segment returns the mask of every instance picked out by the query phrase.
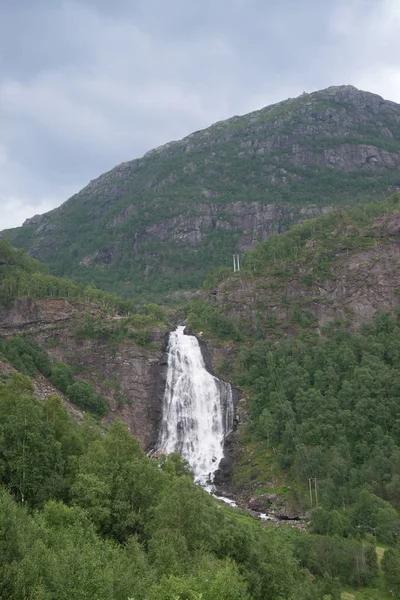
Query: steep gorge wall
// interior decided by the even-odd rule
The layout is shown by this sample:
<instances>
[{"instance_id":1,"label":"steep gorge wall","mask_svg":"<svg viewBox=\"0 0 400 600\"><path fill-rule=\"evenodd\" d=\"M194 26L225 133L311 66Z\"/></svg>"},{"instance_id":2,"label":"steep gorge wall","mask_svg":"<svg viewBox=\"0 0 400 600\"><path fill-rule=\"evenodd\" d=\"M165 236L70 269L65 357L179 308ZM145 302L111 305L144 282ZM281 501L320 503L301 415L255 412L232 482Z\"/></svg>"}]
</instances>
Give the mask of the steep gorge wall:
<instances>
[{"instance_id":1,"label":"steep gorge wall","mask_svg":"<svg viewBox=\"0 0 400 600\"><path fill-rule=\"evenodd\" d=\"M90 339L80 339L76 335L77 320L82 310L82 306L63 300L30 300L24 297L6 308L0 306L0 335L7 337L27 332L40 345L44 347L52 360L64 362L74 367L78 373L77 378L92 384L98 392L103 394L111 406L108 419L120 418L127 423L133 435L138 438L144 448L150 447L155 443L161 414L166 372L166 330L153 329L153 344L155 349L149 349L139 346L129 339L117 344ZM44 399L46 395L58 393L52 385L46 384L40 376L35 385L39 397ZM78 418L83 415L81 410L74 414L75 408L64 397L63 399L68 409Z\"/></svg>"}]
</instances>

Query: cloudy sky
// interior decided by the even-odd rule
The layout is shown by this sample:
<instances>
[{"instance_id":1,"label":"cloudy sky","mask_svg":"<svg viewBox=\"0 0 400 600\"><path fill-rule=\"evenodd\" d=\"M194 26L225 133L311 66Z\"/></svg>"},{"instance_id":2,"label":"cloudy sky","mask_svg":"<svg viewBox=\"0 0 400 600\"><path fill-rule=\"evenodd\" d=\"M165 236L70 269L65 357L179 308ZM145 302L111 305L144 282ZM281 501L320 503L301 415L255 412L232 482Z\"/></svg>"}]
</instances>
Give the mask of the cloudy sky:
<instances>
[{"instance_id":1,"label":"cloudy sky","mask_svg":"<svg viewBox=\"0 0 400 600\"><path fill-rule=\"evenodd\" d=\"M400 103L400 0L0 0L0 229L20 225L24 219L57 206L91 180L120 162L138 157L150 149L236 114L242 114L280 100L333 85L351 84Z\"/></svg>"}]
</instances>

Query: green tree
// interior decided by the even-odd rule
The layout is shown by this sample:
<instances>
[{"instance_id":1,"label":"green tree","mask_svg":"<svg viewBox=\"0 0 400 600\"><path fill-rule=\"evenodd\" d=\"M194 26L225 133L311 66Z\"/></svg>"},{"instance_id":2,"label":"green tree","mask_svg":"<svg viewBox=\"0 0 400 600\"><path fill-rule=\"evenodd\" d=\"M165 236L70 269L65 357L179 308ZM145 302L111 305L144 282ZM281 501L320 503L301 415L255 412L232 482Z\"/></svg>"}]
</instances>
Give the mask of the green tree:
<instances>
[{"instance_id":1,"label":"green tree","mask_svg":"<svg viewBox=\"0 0 400 600\"><path fill-rule=\"evenodd\" d=\"M67 393L67 388L74 383L73 369L68 365L62 362L57 362L52 365L51 370L51 374L50 379L55 386L62 392Z\"/></svg>"},{"instance_id":2,"label":"green tree","mask_svg":"<svg viewBox=\"0 0 400 600\"><path fill-rule=\"evenodd\" d=\"M0 387L0 476L2 481L10 486L23 505L26 501L33 505L39 505L49 498L54 497L59 497L63 489L63 474L65 463L62 456L61 445L56 438L56 433L51 424L44 419L44 412L43 405L34 398L29 380L22 376L14 375L8 386Z\"/></svg>"},{"instance_id":3,"label":"green tree","mask_svg":"<svg viewBox=\"0 0 400 600\"><path fill-rule=\"evenodd\" d=\"M102 395L96 393L92 386L86 382L78 381L68 386L66 392L70 400L78 406L86 410L89 410L100 416L104 416L108 414L108 407Z\"/></svg>"},{"instance_id":4,"label":"green tree","mask_svg":"<svg viewBox=\"0 0 400 600\"><path fill-rule=\"evenodd\" d=\"M400 596L400 549L398 546L395 548L390 548L385 551L381 564L383 572L384 572L386 589L394 596Z\"/></svg>"}]
</instances>

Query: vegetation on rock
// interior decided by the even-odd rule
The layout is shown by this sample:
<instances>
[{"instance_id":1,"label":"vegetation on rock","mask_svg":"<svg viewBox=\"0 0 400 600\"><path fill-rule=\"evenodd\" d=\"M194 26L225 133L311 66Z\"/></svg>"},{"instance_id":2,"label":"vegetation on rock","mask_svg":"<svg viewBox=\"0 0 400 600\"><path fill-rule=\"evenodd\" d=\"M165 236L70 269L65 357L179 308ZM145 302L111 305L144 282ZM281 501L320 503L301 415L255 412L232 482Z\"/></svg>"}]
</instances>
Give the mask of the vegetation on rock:
<instances>
[{"instance_id":1,"label":"vegetation on rock","mask_svg":"<svg viewBox=\"0 0 400 600\"><path fill-rule=\"evenodd\" d=\"M61 208L8 235L18 245L47 261L54 273L68 274L74 281L49 275L48 268L0 239L0 304L9 312L17 299L65 299L79 307L71 325L75 343L98 344L111 352L120 344L139 345L143 355L153 348L152 331L168 326L170 313L150 300L173 291L196 287L208 273L204 286L171 320L186 316L188 326L214 342L225 374L246 391L247 424L241 429L259 467L253 482L262 501L263 492L292 497L309 518L308 532L273 530L221 505L193 484L189 467L177 457L149 460L120 421L100 431L98 422L87 415L79 427L54 397L43 404L35 399L29 378L40 372L75 404L101 417L109 410L103 398L67 363L50 361L45 351L27 335L0 338L0 358L12 364L22 375L0 378L0 597L41 600L81 598L152 600L256 600L260 599L339 600L342 586L377 589L382 580L388 593L399 595L400 475L400 325L397 307L400 220L399 195L372 205L366 200L399 185L399 106L345 86L310 95L225 122L117 168L91 184ZM228 268L232 252L270 236L242 258L239 274ZM246 456L234 466L234 482L241 486L254 476ZM269 226L259 230L241 220L248 213L268 221L266 205L273 205ZM295 226L282 236L282 229L336 206L353 205L349 211L339 210ZM378 569L376 543L387 547ZM348 283L353 281L359 295L349 300ZM276 475L275 481L264 481L263 468ZM367 304L369 313L364 324L360 316ZM55 231L61 246L54 247Z\"/></svg>"},{"instance_id":2,"label":"vegetation on rock","mask_svg":"<svg viewBox=\"0 0 400 600\"><path fill-rule=\"evenodd\" d=\"M238 382L251 391L249 407L251 414L250 430L255 439L267 441L269 446L274 448L282 470L288 471L307 488L309 479L318 481L320 509L313 516L313 528L319 533L340 535L345 537L372 533L385 544L396 544L400 531L400 520L389 502L396 508L400 508L400 440L398 426L400 419L397 384L400 379L399 363L397 354L400 347L400 326L389 314L379 313L375 325L364 326L359 333L351 334L342 327L336 330L327 328L324 337L313 334L304 334L277 343L259 342L250 348L242 348L238 358Z\"/></svg>"},{"instance_id":3,"label":"vegetation on rock","mask_svg":"<svg viewBox=\"0 0 400 600\"><path fill-rule=\"evenodd\" d=\"M206 275L220 266L231 266L232 253L249 249L272 234L287 230L289 226L338 207L368 202L398 189L400 180L400 106L375 95L360 91L350 86L340 86L300 96L243 116L224 121L149 153L140 159L124 163L93 181L59 208L28 221L25 226L4 233L16 246L24 248L50 266L53 274L68 276L85 285L92 283L103 289L147 302L153 298L164 299L167 292L199 288Z\"/></svg>"},{"instance_id":4,"label":"vegetation on rock","mask_svg":"<svg viewBox=\"0 0 400 600\"><path fill-rule=\"evenodd\" d=\"M3 356L21 373L34 377L39 372L47 378L76 405L81 408L102 417L108 414L108 406L103 396L97 393L91 385L82 381L76 381L74 372L72 368L63 362L52 363L43 349L27 337L16 336L9 339L2 339L0 336L0 358Z\"/></svg>"}]
</instances>

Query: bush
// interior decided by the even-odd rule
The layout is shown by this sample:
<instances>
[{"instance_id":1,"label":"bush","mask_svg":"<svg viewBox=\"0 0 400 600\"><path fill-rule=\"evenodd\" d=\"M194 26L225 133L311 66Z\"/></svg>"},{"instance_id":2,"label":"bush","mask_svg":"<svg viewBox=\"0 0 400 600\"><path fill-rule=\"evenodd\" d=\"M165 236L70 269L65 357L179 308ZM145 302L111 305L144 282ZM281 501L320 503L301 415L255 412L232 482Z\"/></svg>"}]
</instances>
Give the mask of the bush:
<instances>
[{"instance_id":1,"label":"bush","mask_svg":"<svg viewBox=\"0 0 400 600\"><path fill-rule=\"evenodd\" d=\"M67 387L67 394L70 400L78 406L84 409L95 413L102 417L108 414L108 407L103 396L96 393L92 386L84 382L78 381Z\"/></svg>"},{"instance_id":2,"label":"bush","mask_svg":"<svg viewBox=\"0 0 400 600\"><path fill-rule=\"evenodd\" d=\"M385 577L385 584L388 591L394 596L400 597L400 549L398 546L395 548L391 548L385 551L382 561L382 569L384 573Z\"/></svg>"},{"instance_id":3,"label":"bush","mask_svg":"<svg viewBox=\"0 0 400 600\"><path fill-rule=\"evenodd\" d=\"M50 380L61 392L67 393L67 388L74 383L73 370L70 366L62 362L58 362L53 365L52 364Z\"/></svg>"},{"instance_id":4,"label":"bush","mask_svg":"<svg viewBox=\"0 0 400 600\"><path fill-rule=\"evenodd\" d=\"M235 320L225 315L217 308L212 306L201 300L194 300L190 303L187 322L189 327L197 330L210 331L216 336L222 338L227 338L239 341L244 339L238 325Z\"/></svg>"}]
</instances>

